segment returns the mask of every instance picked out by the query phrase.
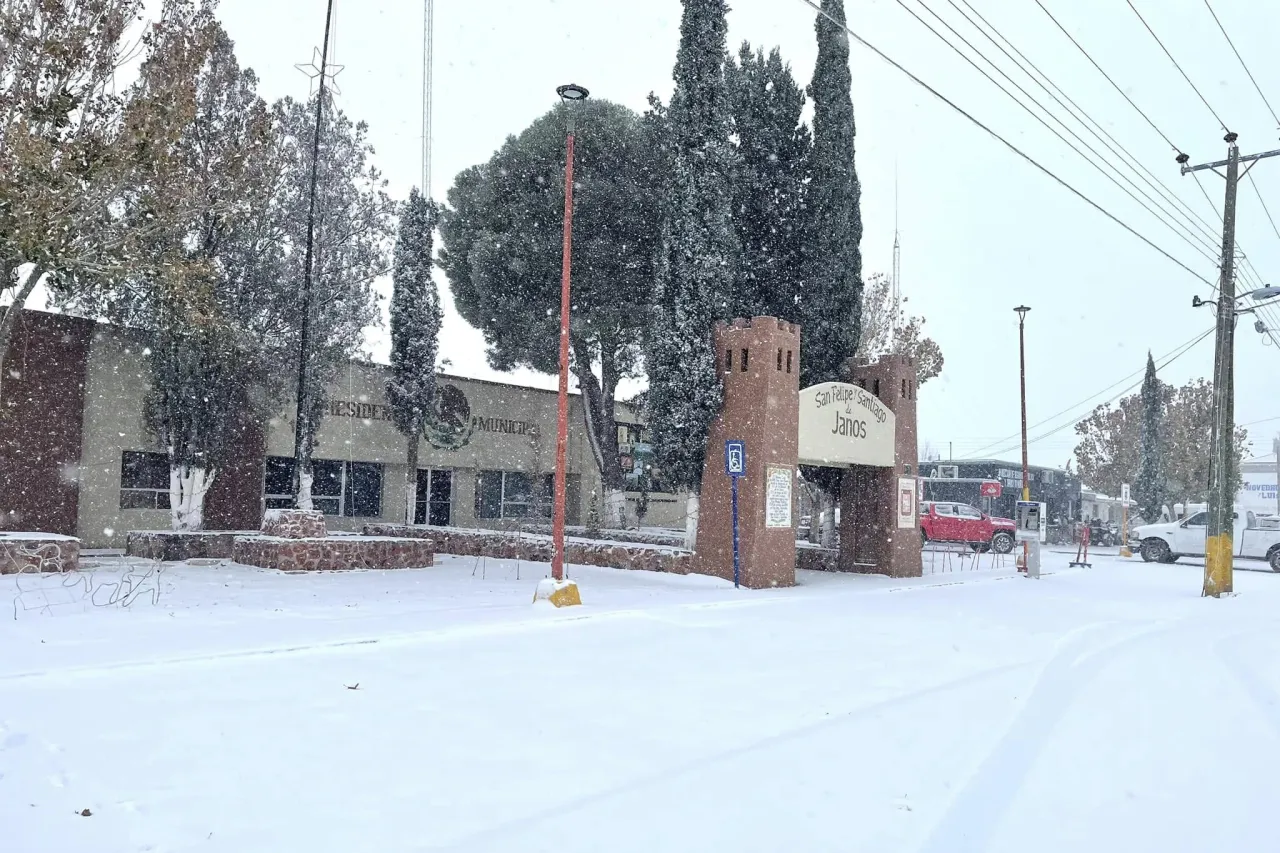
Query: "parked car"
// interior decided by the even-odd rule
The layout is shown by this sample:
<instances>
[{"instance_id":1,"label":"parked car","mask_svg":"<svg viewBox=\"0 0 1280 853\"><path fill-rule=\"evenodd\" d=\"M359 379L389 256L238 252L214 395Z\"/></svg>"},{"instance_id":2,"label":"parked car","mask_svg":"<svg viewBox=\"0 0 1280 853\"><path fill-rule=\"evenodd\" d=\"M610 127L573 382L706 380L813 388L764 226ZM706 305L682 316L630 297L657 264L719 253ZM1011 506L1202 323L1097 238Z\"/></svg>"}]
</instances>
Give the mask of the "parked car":
<instances>
[{"instance_id":1,"label":"parked car","mask_svg":"<svg viewBox=\"0 0 1280 853\"><path fill-rule=\"evenodd\" d=\"M1140 553L1144 561L1172 563L1182 556L1201 556L1205 555L1207 512L1198 512L1182 521L1140 526L1134 532L1140 543ZM1273 571L1280 572L1280 518L1272 516L1258 516L1252 512L1241 512L1237 510L1234 514L1233 547L1235 556L1247 559L1266 560Z\"/></svg>"},{"instance_id":2,"label":"parked car","mask_svg":"<svg viewBox=\"0 0 1280 853\"><path fill-rule=\"evenodd\" d=\"M925 501L920 503L920 523L923 542L935 541L968 543L981 550L989 549L1000 554L1007 554L1014 549L1016 524L1013 520L991 516L968 504L938 501Z\"/></svg>"}]
</instances>

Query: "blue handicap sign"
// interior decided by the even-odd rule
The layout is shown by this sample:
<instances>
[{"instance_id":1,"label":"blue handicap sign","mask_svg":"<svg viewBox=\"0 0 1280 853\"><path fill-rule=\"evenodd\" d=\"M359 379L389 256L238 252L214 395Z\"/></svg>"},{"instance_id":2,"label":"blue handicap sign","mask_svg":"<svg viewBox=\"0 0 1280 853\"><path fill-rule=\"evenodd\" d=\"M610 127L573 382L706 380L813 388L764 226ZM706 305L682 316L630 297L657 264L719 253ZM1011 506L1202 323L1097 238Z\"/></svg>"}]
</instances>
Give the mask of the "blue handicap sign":
<instances>
[{"instance_id":1,"label":"blue handicap sign","mask_svg":"<svg viewBox=\"0 0 1280 853\"><path fill-rule=\"evenodd\" d=\"M736 478L746 476L746 455L745 442L741 440L726 440L725 445L725 469L728 476Z\"/></svg>"}]
</instances>

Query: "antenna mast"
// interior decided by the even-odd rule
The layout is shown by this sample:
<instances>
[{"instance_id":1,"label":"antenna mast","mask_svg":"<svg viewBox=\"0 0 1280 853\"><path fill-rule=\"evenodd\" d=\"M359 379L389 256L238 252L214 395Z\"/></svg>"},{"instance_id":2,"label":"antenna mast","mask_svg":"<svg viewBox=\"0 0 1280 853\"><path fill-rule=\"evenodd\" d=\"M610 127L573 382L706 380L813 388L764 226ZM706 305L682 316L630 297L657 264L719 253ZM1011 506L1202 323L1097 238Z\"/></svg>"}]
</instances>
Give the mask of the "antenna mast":
<instances>
[{"instance_id":1,"label":"antenna mast","mask_svg":"<svg viewBox=\"0 0 1280 853\"><path fill-rule=\"evenodd\" d=\"M425 198L432 199L431 180L432 116L434 9L434 0L425 0L424 13L423 93L422 98L422 185L421 190Z\"/></svg>"},{"instance_id":2,"label":"antenna mast","mask_svg":"<svg viewBox=\"0 0 1280 853\"><path fill-rule=\"evenodd\" d=\"M898 329L900 317L902 312L901 305L902 294L900 284L900 246L898 224L898 185L897 164L895 160L895 205L894 209L895 220L892 266L892 300L891 327L895 333Z\"/></svg>"}]
</instances>

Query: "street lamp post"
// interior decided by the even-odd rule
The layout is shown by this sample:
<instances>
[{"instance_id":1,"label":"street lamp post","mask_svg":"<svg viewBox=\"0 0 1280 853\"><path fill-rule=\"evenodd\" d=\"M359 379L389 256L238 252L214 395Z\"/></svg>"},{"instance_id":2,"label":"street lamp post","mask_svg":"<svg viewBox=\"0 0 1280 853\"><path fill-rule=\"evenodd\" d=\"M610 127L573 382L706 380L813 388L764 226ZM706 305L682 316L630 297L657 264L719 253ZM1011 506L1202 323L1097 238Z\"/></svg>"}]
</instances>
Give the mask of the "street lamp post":
<instances>
[{"instance_id":1,"label":"street lamp post","mask_svg":"<svg viewBox=\"0 0 1280 853\"><path fill-rule=\"evenodd\" d=\"M557 87L557 93L568 106L566 149L564 224L563 235L560 329L556 461L553 530L552 577L556 580L564 580L567 449L570 299L573 197L573 178L575 131L573 103L587 99L589 92L586 88L573 84Z\"/></svg>"},{"instance_id":2,"label":"street lamp post","mask_svg":"<svg viewBox=\"0 0 1280 853\"><path fill-rule=\"evenodd\" d=\"M1028 447L1026 401L1025 332L1025 315L1031 310L1028 306L1022 305L1014 309L1019 317L1020 394L1021 406L1022 481L1022 501L1030 501L1029 482ZM1024 539L1023 546L1023 566L1026 567L1029 548L1027 543Z\"/></svg>"}]
</instances>

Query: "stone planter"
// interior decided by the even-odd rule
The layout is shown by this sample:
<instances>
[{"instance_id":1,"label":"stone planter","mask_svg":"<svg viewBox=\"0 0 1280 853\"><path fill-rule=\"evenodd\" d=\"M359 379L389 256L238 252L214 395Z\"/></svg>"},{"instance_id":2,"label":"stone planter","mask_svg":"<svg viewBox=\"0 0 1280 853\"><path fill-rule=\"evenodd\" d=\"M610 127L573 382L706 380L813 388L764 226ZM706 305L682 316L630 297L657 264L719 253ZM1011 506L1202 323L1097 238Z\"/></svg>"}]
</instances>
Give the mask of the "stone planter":
<instances>
[{"instance_id":1,"label":"stone planter","mask_svg":"<svg viewBox=\"0 0 1280 853\"><path fill-rule=\"evenodd\" d=\"M31 533L12 533L0 531L0 574L12 574L30 572L67 572L79 570L80 541L76 538L51 534Z\"/></svg>"}]
</instances>

